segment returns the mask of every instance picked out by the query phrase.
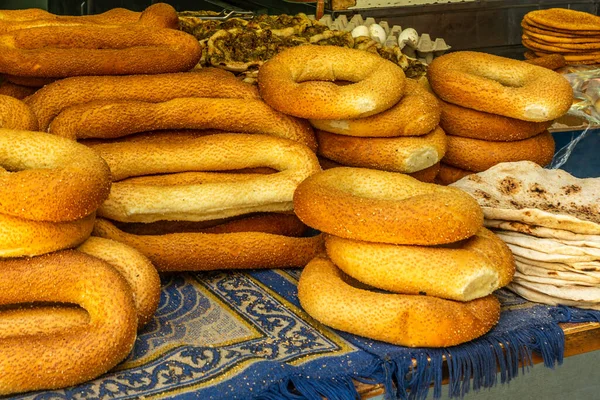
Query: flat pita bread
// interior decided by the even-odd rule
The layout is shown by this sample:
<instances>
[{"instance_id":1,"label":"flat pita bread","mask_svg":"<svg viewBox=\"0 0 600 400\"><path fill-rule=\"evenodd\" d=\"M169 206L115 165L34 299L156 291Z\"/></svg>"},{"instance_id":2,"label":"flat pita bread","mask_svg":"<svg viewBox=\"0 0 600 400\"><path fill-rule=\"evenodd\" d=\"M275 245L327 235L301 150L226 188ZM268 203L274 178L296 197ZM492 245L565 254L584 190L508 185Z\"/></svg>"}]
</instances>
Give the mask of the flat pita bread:
<instances>
[{"instance_id":1,"label":"flat pita bread","mask_svg":"<svg viewBox=\"0 0 600 400\"><path fill-rule=\"evenodd\" d=\"M587 256L594 257L589 261L600 260L600 248L571 245L560 242L553 239L541 238L516 232L504 231L499 231L497 230L493 232L507 243L535 250L549 254L556 254L578 256Z\"/></svg>"},{"instance_id":2,"label":"flat pita bread","mask_svg":"<svg viewBox=\"0 0 600 400\"><path fill-rule=\"evenodd\" d=\"M547 27L543 28L542 27L530 24L525 18L521 22L521 26L523 29L523 31L533 32L546 35L555 37L572 38L580 38L593 37L600 36L600 34L585 35L577 34L573 31L558 31Z\"/></svg>"},{"instance_id":3,"label":"flat pita bread","mask_svg":"<svg viewBox=\"0 0 600 400\"><path fill-rule=\"evenodd\" d=\"M522 38L522 42L524 46L531 49L538 50L546 51L563 54L567 55L571 53L575 54L588 55L598 55L598 47L586 48L575 48L554 44L544 43L540 41L534 40L523 35Z\"/></svg>"},{"instance_id":4,"label":"flat pita bread","mask_svg":"<svg viewBox=\"0 0 600 400\"><path fill-rule=\"evenodd\" d=\"M557 305L573 306L587 309L600 310L600 305L594 302L576 301L558 298L530 288L515 282L512 282L506 287L510 290L528 300L533 302L556 306Z\"/></svg>"},{"instance_id":5,"label":"flat pita bread","mask_svg":"<svg viewBox=\"0 0 600 400\"><path fill-rule=\"evenodd\" d=\"M562 170L556 169L545 169L530 161L501 163L485 171L467 176L450 185L461 189L471 194L480 204L487 219L514 221L556 229L560 229L582 234L595 235L600 234L600 178L579 179Z\"/></svg>"},{"instance_id":6,"label":"flat pita bread","mask_svg":"<svg viewBox=\"0 0 600 400\"><path fill-rule=\"evenodd\" d=\"M523 34L521 39L531 41L537 44L548 46L553 46L562 51L567 51L580 52L587 53L588 51L592 53L597 53L600 48L600 42L582 42L578 43L568 42L550 42L530 36L527 34Z\"/></svg>"},{"instance_id":7,"label":"flat pita bread","mask_svg":"<svg viewBox=\"0 0 600 400\"><path fill-rule=\"evenodd\" d=\"M539 281L543 283L550 283L555 282L559 284L566 284L570 283L574 284L600 286L600 274L596 274L595 276L577 272L560 270L552 270L543 268L515 260L516 264L516 273L520 278L527 279L526 277L535 277L541 279L549 279L552 281Z\"/></svg>"},{"instance_id":8,"label":"flat pita bread","mask_svg":"<svg viewBox=\"0 0 600 400\"><path fill-rule=\"evenodd\" d=\"M590 303L600 303L600 287L593 287L574 285L562 285L558 286L547 284L537 283L515 277L511 283L515 283L529 288L559 299Z\"/></svg>"},{"instance_id":9,"label":"flat pita bread","mask_svg":"<svg viewBox=\"0 0 600 400\"><path fill-rule=\"evenodd\" d=\"M523 34L528 36L533 40L537 40L542 42L558 44L577 44L600 43L600 36L596 37L567 37L557 36L552 33L542 33L525 29L523 29Z\"/></svg>"},{"instance_id":10,"label":"flat pita bread","mask_svg":"<svg viewBox=\"0 0 600 400\"><path fill-rule=\"evenodd\" d=\"M549 262L538 260L530 259L522 256L514 255L515 260L518 260L525 263L543 268L553 270L558 270L571 271L593 275L600 274L600 261L582 262L567 263L553 262Z\"/></svg>"},{"instance_id":11,"label":"flat pita bread","mask_svg":"<svg viewBox=\"0 0 600 400\"><path fill-rule=\"evenodd\" d=\"M571 263L597 261L595 257L591 256L581 255L580 256L559 254L550 254L527 248L508 243L507 245L514 255L535 260L538 260L546 262Z\"/></svg>"},{"instance_id":12,"label":"flat pita bread","mask_svg":"<svg viewBox=\"0 0 600 400\"><path fill-rule=\"evenodd\" d=\"M524 273L519 271L513 276L520 280L525 280L534 283L548 284L553 285L559 287L566 285L573 285L587 287L600 287L597 281L590 281L589 276L587 280L585 278L585 275L583 281L577 276L573 277L566 275L564 275L570 279L564 279L563 277L544 275L542 274L536 275L528 273Z\"/></svg>"},{"instance_id":13,"label":"flat pita bread","mask_svg":"<svg viewBox=\"0 0 600 400\"><path fill-rule=\"evenodd\" d=\"M524 18L529 23L549 27L549 29L554 29L570 31L600 31L600 17L594 15L589 13L563 8L549 8L551 9L538 10L532 11L526 14Z\"/></svg>"},{"instance_id":14,"label":"flat pita bread","mask_svg":"<svg viewBox=\"0 0 600 400\"><path fill-rule=\"evenodd\" d=\"M489 228L522 233L542 238L556 239L558 241L569 241L590 247L600 247L600 235L589 235L577 234L569 231L525 224L520 222L512 221L490 220L485 218L484 225Z\"/></svg>"}]
</instances>

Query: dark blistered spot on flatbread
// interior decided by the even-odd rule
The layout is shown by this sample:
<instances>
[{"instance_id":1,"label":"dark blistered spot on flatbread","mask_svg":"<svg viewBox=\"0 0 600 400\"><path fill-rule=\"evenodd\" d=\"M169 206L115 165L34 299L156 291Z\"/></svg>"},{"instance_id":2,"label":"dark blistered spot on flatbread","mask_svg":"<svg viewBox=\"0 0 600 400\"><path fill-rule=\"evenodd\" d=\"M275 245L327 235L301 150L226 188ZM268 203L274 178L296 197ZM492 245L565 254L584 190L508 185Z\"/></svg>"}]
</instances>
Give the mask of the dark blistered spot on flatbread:
<instances>
[{"instance_id":1,"label":"dark blistered spot on flatbread","mask_svg":"<svg viewBox=\"0 0 600 400\"><path fill-rule=\"evenodd\" d=\"M508 176L502 180L499 185L498 190L502 193L506 195L515 195L521 191L521 181L511 176Z\"/></svg>"},{"instance_id":2,"label":"dark blistered spot on flatbread","mask_svg":"<svg viewBox=\"0 0 600 400\"><path fill-rule=\"evenodd\" d=\"M530 186L529 191L533 197L535 197L545 199L546 197L547 192L542 186L537 183L535 183Z\"/></svg>"},{"instance_id":3,"label":"dark blistered spot on flatbread","mask_svg":"<svg viewBox=\"0 0 600 400\"><path fill-rule=\"evenodd\" d=\"M477 183L482 183L484 182L483 178L476 174L471 174L467 176L467 179Z\"/></svg>"},{"instance_id":4,"label":"dark blistered spot on flatbread","mask_svg":"<svg viewBox=\"0 0 600 400\"><path fill-rule=\"evenodd\" d=\"M598 268L590 267L588 268L581 268L580 270L584 272L594 272L599 270Z\"/></svg>"},{"instance_id":5,"label":"dark blistered spot on flatbread","mask_svg":"<svg viewBox=\"0 0 600 400\"><path fill-rule=\"evenodd\" d=\"M561 187L561 188L566 195L570 195L579 193L582 189L581 186L573 184L574 185L569 185Z\"/></svg>"},{"instance_id":6,"label":"dark blistered spot on flatbread","mask_svg":"<svg viewBox=\"0 0 600 400\"><path fill-rule=\"evenodd\" d=\"M572 202L569 205L570 209L575 211L571 211L571 214L575 215L579 218L585 220L596 222L596 223L600 221L600 214L597 205L585 204L583 205Z\"/></svg>"},{"instance_id":7,"label":"dark blistered spot on flatbread","mask_svg":"<svg viewBox=\"0 0 600 400\"><path fill-rule=\"evenodd\" d=\"M513 200L510 200L510 204L515 208L513 209L519 209L523 208L522 205L517 202Z\"/></svg>"},{"instance_id":8,"label":"dark blistered spot on flatbread","mask_svg":"<svg viewBox=\"0 0 600 400\"><path fill-rule=\"evenodd\" d=\"M525 211L523 214L526 216L530 217L531 216L531 212L529 211Z\"/></svg>"},{"instance_id":9,"label":"dark blistered spot on flatbread","mask_svg":"<svg viewBox=\"0 0 600 400\"><path fill-rule=\"evenodd\" d=\"M475 190L474 194L479 198L489 201L491 198L490 194L482 190L478 190L480 189L476 190Z\"/></svg>"},{"instance_id":10,"label":"dark blistered spot on flatbread","mask_svg":"<svg viewBox=\"0 0 600 400\"><path fill-rule=\"evenodd\" d=\"M548 271L547 274L553 276L559 275L557 273L557 272L552 271Z\"/></svg>"}]
</instances>

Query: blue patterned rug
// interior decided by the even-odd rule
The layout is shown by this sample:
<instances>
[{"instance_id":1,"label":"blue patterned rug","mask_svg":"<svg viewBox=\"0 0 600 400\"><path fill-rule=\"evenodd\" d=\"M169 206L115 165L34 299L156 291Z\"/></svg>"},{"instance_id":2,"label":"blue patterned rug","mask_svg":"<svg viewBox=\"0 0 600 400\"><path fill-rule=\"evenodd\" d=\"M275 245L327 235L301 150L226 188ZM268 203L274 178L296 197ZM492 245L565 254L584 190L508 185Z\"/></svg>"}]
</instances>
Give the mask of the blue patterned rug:
<instances>
[{"instance_id":1,"label":"blue patterned rug","mask_svg":"<svg viewBox=\"0 0 600 400\"><path fill-rule=\"evenodd\" d=\"M133 353L117 369L94 381L65 390L32 393L17 397L21 399L132 399L136 398L213 399L323 399L357 399L353 381L384 384L391 397L416 399L425 398L432 383L435 394L441 394L442 364L444 357L448 360L451 393L456 396L466 392L508 381L519 373L519 361L529 362L532 351L540 353L549 368L562 361L564 336L557 322L578 321L600 321L600 313L565 307L550 307L534 305L506 291L497 292L504 306L500 322L490 333L472 342L448 349L411 349L378 342L331 330L312 320L301 310L296 297L296 284L301 270L264 270L247 272L181 274L164 277L161 303L154 319L139 336ZM498 364L501 372L496 374ZM462 379L471 376L475 379Z\"/></svg>"}]
</instances>

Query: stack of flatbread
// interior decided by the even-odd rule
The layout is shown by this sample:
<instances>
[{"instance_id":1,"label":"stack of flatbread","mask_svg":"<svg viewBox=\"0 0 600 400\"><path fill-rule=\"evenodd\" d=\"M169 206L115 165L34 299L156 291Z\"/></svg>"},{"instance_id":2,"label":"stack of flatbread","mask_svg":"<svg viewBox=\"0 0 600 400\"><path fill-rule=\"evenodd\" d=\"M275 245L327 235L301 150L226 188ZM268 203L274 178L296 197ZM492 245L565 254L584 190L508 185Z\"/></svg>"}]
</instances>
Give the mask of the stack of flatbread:
<instances>
[{"instance_id":1,"label":"stack of flatbread","mask_svg":"<svg viewBox=\"0 0 600 400\"><path fill-rule=\"evenodd\" d=\"M538 10L527 13L524 17L521 24L523 30L522 43L529 50L524 56L529 59L555 54L561 54L569 64L593 64L600 63L600 17L587 13L568 9L556 8Z\"/></svg>"},{"instance_id":2,"label":"stack of flatbread","mask_svg":"<svg viewBox=\"0 0 600 400\"><path fill-rule=\"evenodd\" d=\"M517 271L508 288L530 301L554 305L560 304L600 310L600 178L579 179L562 170L547 170L530 161L499 164L483 172L467 176L451 185L466 191L476 198L484 211L485 225L505 241L515 256Z\"/></svg>"}]
</instances>

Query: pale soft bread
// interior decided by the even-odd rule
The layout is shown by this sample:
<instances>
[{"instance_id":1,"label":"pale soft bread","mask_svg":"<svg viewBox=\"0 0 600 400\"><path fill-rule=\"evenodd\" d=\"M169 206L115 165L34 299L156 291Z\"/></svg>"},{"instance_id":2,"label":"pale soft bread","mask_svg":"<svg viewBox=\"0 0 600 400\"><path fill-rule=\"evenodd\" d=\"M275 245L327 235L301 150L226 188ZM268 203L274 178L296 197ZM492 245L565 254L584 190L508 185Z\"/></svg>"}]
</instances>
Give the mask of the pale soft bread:
<instances>
[{"instance_id":1,"label":"pale soft bread","mask_svg":"<svg viewBox=\"0 0 600 400\"><path fill-rule=\"evenodd\" d=\"M571 241L577 243L577 245L584 245L590 247L600 247L600 235L588 235L575 233L565 230L549 228L521 223L516 221L508 221L485 219L484 224L486 227L500 229L508 231L518 232L542 238L548 238L558 240Z\"/></svg>"},{"instance_id":2,"label":"pale soft bread","mask_svg":"<svg viewBox=\"0 0 600 400\"><path fill-rule=\"evenodd\" d=\"M509 243L507 243L508 246L514 254L523 257L548 262L575 263L596 261L598 260L597 256L584 254L580 255L572 255L553 253L549 253L520 246Z\"/></svg>"},{"instance_id":3,"label":"pale soft bread","mask_svg":"<svg viewBox=\"0 0 600 400\"><path fill-rule=\"evenodd\" d=\"M435 183L442 185L448 185L457 181L468 175L472 174L474 172L455 167L444 163L440 162L439 172L435 179Z\"/></svg>"},{"instance_id":4,"label":"pale soft bread","mask_svg":"<svg viewBox=\"0 0 600 400\"><path fill-rule=\"evenodd\" d=\"M0 167L4 168L0 172L0 213L28 219L57 222L81 219L93 213L108 195L110 188L110 171L104 160L94 151L71 140L40 132L0 129Z\"/></svg>"},{"instance_id":5,"label":"pale soft bread","mask_svg":"<svg viewBox=\"0 0 600 400\"><path fill-rule=\"evenodd\" d=\"M600 304L600 286L592 287L588 286L572 285L562 284L558 286L551 284L540 283L514 277L513 282L518 284L541 292L553 297L567 300L580 301L584 303L593 303Z\"/></svg>"},{"instance_id":6,"label":"pale soft bread","mask_svg":"<svg viewBox=\"0 0 600 400\"><path fill-rule=\"evenodd\" d=\"M203 68L196 72L149 75L101 76L69 77L47 85L25 100L38 118L40 130L46 131L51 121L66 107L97 100L130 100L152 102L161 102L182 97L238 98L259 99L258 90L254 86L241 82L232 73L213 68Z\"/></svg>"},{"instance_id":7,"label":"pale soft bread","mask_svg":"<svg viewBox=\"0 0 600 400\"><path fill-rule=\"evenodd\" d=\"M546 166L552 161L555 150L555 142L551 133L545 131L532 137L522 140L506 142L481 140L471 138L447 135L447 149L443 159L444 163L459 168L475 172L484 171L500 163L506 162L531 161L542 166Z\"/></svg>"},{"instance_id":8,"label":"pale soft bread","mask_svg":"<svg viewBox=\"0 0 600 400\"><path fill-rule=\"evenodd\" d=\"M352 286L347 277L328 259L319 257L312 260L303 270L298 285L298 297L303 308L311 316L327 326L361 336L409 347L444 347L456 345L476 338L488 332L498 321L500 314L500 306L498 300L492 295L468 302L458 302L429 296L407 295L376 292Z\"/></svg>"},{"instance_id":9,"label":"pale soft bread","mask_svg":"<svg viewBox=\"0 0 600 400\"><path fill-rule=\"evenodd\" d=\"M600 286L600 274L596 273L594 274L589 272L585 273L572 270L565 268L558 267L554 269L548 269L524 262L519 259L515 259L516 265L516 271L525 276L534 276L559 280L563 283L567 283L572 282L573 284L592 285Z\"/></svg>"},{"instance_id":10,"label":"pale soft bread","mask_svg":"<svg viewBox=\"0 0 600 400\"><path fill-rule=\"evenodd\" d=\"M301 120L279 113L259 99L220 99L185 97L157 103L134 101L97 101L73 106L65 109L53 120L48 129L49 133L73 139L98 138L110 139L148 131L174 129L215 129L227 132L265 134L297 141L316 151L316 143L312 129L307 121Z\"/></svg>"},{"instance_id":11,"label":"pale soft bread","mask_svg":"<svg viewBox=\"0 0 600 400\"><path fill-rule=\"evenodd\" d=\"M421 182L407 175L369 169L341 167L327 170L313 175L301 182L294 194L294 209L299 218L307 225L326 233L351 239L387 243L429 245L449 243L468 238L477 232L483 223L483 216L479 207L472 197L460 190Z\"/></svg>"},{"instance_id":12,"label":"pale soft bread","mask_svg":"<svg viewBox=\"0 0 600 400\"><path fill-rule=\"evenodd\" d=\"M138 329L142 328L150 321L157 309L159 304L161 287L160 278L155 268L150 261L150 260L132 247L116 241L98 237L90 237L76 249L102 260L113 266L125 279L133 291L134 303L136 307L138 319Z\"/></svg>"},{"instance_id":13,"label":"pale soft bread","mask_svg":"<svg viewBox=\"0 0 600 400\"><path fill-rule=\"evenodd\" d=\"M465 51L451 53L435 58L428 68L427 75L434 92L445 101L476 110L528 121L539 122L556 119L568 111L573 101L573 91L568 81L556 72L520 61L489 54Z\"/></svg>"},{"instance_id":14,"label":"pale soft bread","mask_svg":"<svg viewBox=\"0 0 600 400\"><path fill-rule=\"evenodd\" d=\"M583 308L595 310L600 310L600 304L593 302L588 302L558 298L547 294L539 290L533 289L520 283L513 282L507 286L512 291L530 301L540 303L551 305L557 305L574 306L579 308Z\"/></svg>"},{"instance_id":15,"label":"pale soft bread","mask_svg":"<svg viewBox=\"0 0 600 400\"><path fill-rule=\"evenodd\" d=\"M483 112L463 107L440 100L441 110L441 116L440 125L448 135L458 136L482 140L497 141L511 141L527 139L547 129L552 123L552 121L538 122L530 122Z\"/></svg>"},{"instance_id":16,"label":"pale soft bread","mask_svg":"<svg viewBox=\"0 0 600 400\"><path fill-rule=\"evenodd\" d=\"M320 235L309 237L290 237L260 232L238 232L218 234L206 233L175 233L160 235L134 235L119 230L109 220L98 219L95 224L93 235L124 243L135 248L147 257L159 271L193 271L298 267L302 267L323 250L323 241Z\"/></svg>"},{"instance_id":17,"label":"pale soft bread","mask_svg":"<svg viewBox=\"0 0 600 400\"><path fill-rule=\"evenodd\" d=\"M34 256L78 246L88 238L92 231L95 219L95 212L79 220L60 222L36 221L15 217L0 213L0 258L28 256Z\"/></svg>"},{"instance_id":18,"label":"pale soft bread","mask_svg":"<svg viewBox=\"0 0 600 400\"><path fill-rule=\"evenodd\" d=\"M0 97L0 128L33 131L37 131L38 127L37 119L31 109L23 102L17 98L1 94Z\"/></svg>"},{"instance_id":19,"label":"pale soft bread","mask_svg":"<svg viewBox=\"0 0 600 400\"><path fill-rule=\"evenodd\" d=\"M0 304L5 305L42 302L65 303L77 304L89 313L89 324L66 330L62 330L51 335L41 334L8 337L0 340L0 393L4 395L28 391L63 388L92 380L111 369L128 355L135 343L137 322L136 311L131 290L124 278L108 263L74 250L67 250L31 258L22 258L0 261ZM33 332L39 331L35 326Z\"/></svg>"},{"instance_id":20,"label":"pale soft bread","mask_svg":"<svg viewBox=\"0 0 600 400\"><path fill-rule=\"evenodd\" d=\"M600 17L590 13L562 8L549 8L551 9L538 10L532 11L526 14L526 18L534 23L553 28L571 31L588 30L597 31L600 35Z\"/></svg>"},{"instance_id":21,"label":"pale soft bread","mask_svg":"<svg viewBox=\"0 0 600 400\"><path fill-rule=\"evenodd\" d=\"M485 228L481 228L477 233L468 239L451 245L439 246L411 246L374 243L346 239L330 235L325 236L327 255L336 266L355 279L368 285L396 293L431 296L459 301L467 301L486 296L510 282L515 270L515 266L512 254L506 245L497 237Z\"/></svg>"},{"instance_id":22,"label":"pale soft bread","mask_svg":"<svg viewBox=\"0 0 600 400\"><path fill-rule=\"evenodd\" d=\"M596 276L600 274L600 261L595 261L575 263L544 262L544 261L530 259L518 255L514 255L515 260L518 260L523 263L545 269L550 270L566 271L575 272L583 274L588 274L592 276Z\"/></svg>"},{"instance_id":23,"label":"pale soft bread","mask_svg":"<svg viewBox=\"0 0 600 400\"><path fill-rule=\"evenodd\" d=\"M269 105L281 112L301 118L314 119L348 119L365 117L385 111L397 103L404 93L405 77L404 71L397 65L374 54L360 50L328 45L307 45L288 48L274 56L260 67L258 77L258 85L261 96ZM335 80L353 82L353 84L341 86L334 84Z\"/></svg>"},{"instance_id":24,"label":"pale soft bread","mask_svg":"<svg viewBox=\"0 0 600 400\"><path fill-rule=\"evenodd\" d=\"M233 134L220 134L201 137L193 140L172 138L172 142L157 141L105 143L92 146L107 162L116 181L107 200L99 208L97 215L123 222L152 222L162 220L198 221L222 218L254 212L269 211L287 211L292 209L292 197L297 185L307 177L321 170L316 155L307 147L297 142L265 135ZM144 175L193 171L225 171L252 167L268 167L280 171L273 174L254 176L239 182L218 182L198 185L164 186L128 184L126 178Z\"/></svg>"},{"instance_id":25,"label":"pale soft bread","mask_svg":"<svg viewBox=\"0 0 600 400\"><path fill-rule=\"evenodd\" d=\"M321 120L313 119L309 122L317 129L342 135L365 137L419 136L429 133L438 125L440 118L440 107L435 96L421 85L412 79L407 79L403 96L397 104L387 110L369 117L344 120Z\"/></svg>"},{"instance_id":26,"label":"pale soft bread","mask_svg":"<svg viewBox=\"0 0 600 400\"><path fill-rule=\"evenodd\" d=\"M523 162L503 163L477 174L470 175L456 182L452 186L470 193L481 205L486 218L520 222L549 228L566 230L576 233L591 235L600 234L600 179L596 178L579 179L564 171L544 169L535 163L524 161Z\"/></svg>"},{"instance_id":27,"label":"pale soft bread","mask_svg":"<svg viewBox=\"0 0 600 400\"><path fill-rule=\"evenodd\" d=\"M389 138L378 138L356 137L331 133L323 131L316 131L318 146L318 154L346 166L368 168L394 172L411 173L430 167L438 163L446 152L446 136L443 130L437 126L431 133L421 136L405 136Z\"/></svg>"},{"instance_id":28,"label":"pale soft bread","mask_svg":"<svg viewBox=\"0 0 600 400\"><path fill-rule=\"evenodd\" d=\"M600 246L585 246L578 243L572 243L568 241L559 241L555 239L545 238L540 238L533 236L516 232L495 230L495 233L506 242L523 247L532 249L551 254L580 255L587 255L600 258Z\"/></svg>"}]
</instances>

